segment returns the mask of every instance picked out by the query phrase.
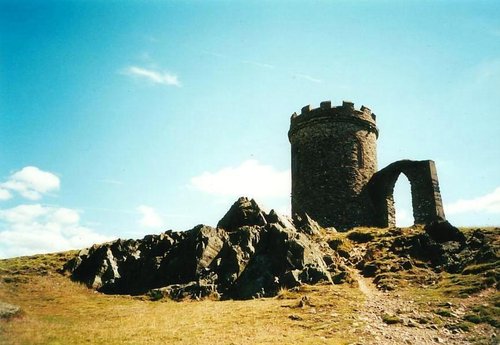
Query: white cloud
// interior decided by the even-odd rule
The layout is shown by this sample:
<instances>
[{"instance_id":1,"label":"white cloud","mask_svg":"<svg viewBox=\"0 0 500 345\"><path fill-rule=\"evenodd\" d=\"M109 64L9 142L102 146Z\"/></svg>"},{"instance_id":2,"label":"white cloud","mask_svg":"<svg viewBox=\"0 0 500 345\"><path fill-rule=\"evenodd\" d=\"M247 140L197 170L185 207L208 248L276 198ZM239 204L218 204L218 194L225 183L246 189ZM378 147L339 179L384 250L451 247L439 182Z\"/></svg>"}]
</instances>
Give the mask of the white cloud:
<instances>
[{"instance_id":1,"label":"white cloud","mask_svg":"<svg viewBox=\"0 0 500 345\"><path fill-rule=\"evenodd\" d=\"M141 205L137 207L137 211L141 214L141 218L138 222L140 226L148 228L158 228L163 227L164 223L162 218L154 208L149 206L143 205Z\"/></svg>"},{"instance_id":2,"label":"white cloud","mask_svg":"<svg viewBox=\"0 0 500 345\"><path fill-rule=\"evenodd\" d=\"M467 200L459 200L455 202L445 205L445 214L450 215L467 213L476 212L480 212L500 214L500 186L492 192L483 196Z\"/></svg>"},{"instance_id":3,"label":"white cloud","mask_svg":"<svg viewBox=\"0 0 500 345\"><path fill-rule=\"evenodd\" d=\"M152 69L147 69L142 67L134 66L128 66L123 72L123 74L131 76L145 79L156 84L160 84L164 85L181 87L181 85L179 80L177 76L168 72L164 72Z\"/></svg>"},{"instance_id":4,"label":"white cloud","mask_svg":"<svg viewBox=\"0 0 500 345\"><path fill-rule=\"evenodd\" d=\"M227 167L215 172L205 172L198 176L191 178L190 187L203 192L216 196L233 197L246 196L254 198L257 200L264 199L271 197L289 197L291 185L291 174L290 169L279 171L270 165L264 165L255 160L248 160L236 167Z\"/></svg>"},{"instance_id":5,"label":"white cloud","mask_svg":"<svg viewBox=\"0 0 500 345\"><path fill-rule=\"evenodd\" d=\"M41 170L39 168L32 166L27 166L11 175L8 180L0 185L0 200L7 200L11 195L9 191L14 191L18 193L23 197L30 200L37 200L41 198L43 194L46 194L60 189L60 181L59 177L52 173Z\"/></svg>"},{"instance_id":6,"label":"white cloud","mask_svg":"<svg viewBox=\"0 0 500 345\"><path fill-rule=\"evenodd\" d=\"M30 205L25 203L24 205L19 205L15 207L10 209L0 210L0 219L10 224L27 223L33 222L34 220L47 213L48 209L47 209L39 204Z\"/></svg>"},{"instance_id":7,"label":"white cloud","mask_svg":"<svg viewBox=\"0 0 500 345\"><path fill-rule=\"evenodd\" d=\"M24 204L8 209L4 209L0 210L0 258L12 257L16 256L59 251L74 249L78 249L89 246L95 243L100 243L111 240L111 238L99 234L91 229L80 224L80 217L78 211L72 209L48 206L37 204L30 205Z\"/></svg>"},{"instance_id":8,"label":"white cloud","mask_svg":"<svg viewBox=\"0 0 500 345\"><path fill-rule=\"evenodd\" d=\"M78 224L80 220L80 217L78 212L72 209L64 208L57 208L55 211L50 214L50 221L61 224Z\"/></svg>"},{"instance_id":9,"label":"white cloud","mask_svg":"<svg viewBox=\"0 0 500 345\"><path fill-rule=\"evenodd\" d=\"M12 194L6 189L4 189L0 187L0 201L3 200L7 200L11 198L12 198Z\"/></svg>"}]
</instances>

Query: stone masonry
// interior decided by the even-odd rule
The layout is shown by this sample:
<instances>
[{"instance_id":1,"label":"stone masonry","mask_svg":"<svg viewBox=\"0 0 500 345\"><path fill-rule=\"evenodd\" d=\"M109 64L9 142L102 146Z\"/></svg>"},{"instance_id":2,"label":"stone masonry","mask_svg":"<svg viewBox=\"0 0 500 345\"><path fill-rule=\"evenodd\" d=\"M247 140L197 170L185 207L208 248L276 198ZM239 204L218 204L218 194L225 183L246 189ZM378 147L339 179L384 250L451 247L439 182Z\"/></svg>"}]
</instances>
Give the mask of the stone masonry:
<instances>
[{"instance_id":1,"label":"stone masonry","mask_svg":"<svg viewBox=\"0 0 500 345\"><path fill-rule=\"evenodd\" d=\"M375 209L375 222L372 224L380 227L391 226L395 226L395 212L393 194L395 184L401 172L406 175L410 183L411 188L413 212L415 223L420 224L427 224L437 220L445 219L435 163L430 160L418 161L402 160L393 163L373 175L367 187Z\"/></svg>"},{"instance_id":2,"label":"stone masonry","mask_svg":"<svg viewBox=\"0 0 500 345\"><path fill-rule=\"evenodd\" d=\"M414 212L415 223L422 224L445 219L434 161L402 161L394 163L377 173L377 162L376 141L378 137L378 129L376 125L376 117L369 108L362 106L360 110L355 109L353 103L344 101L342 106L332 107L330 101L324 101L317 109L312 109L309 105L302 108L300 115L293 113L288 134L291 145L292 177L292 214L307 214L324 227L334 227L340 230L344 230L357 226L376 226L383 227L395 224L393 188L401 172L408 177L412 187L412 201Z\"/></svg>"}]
</instances>

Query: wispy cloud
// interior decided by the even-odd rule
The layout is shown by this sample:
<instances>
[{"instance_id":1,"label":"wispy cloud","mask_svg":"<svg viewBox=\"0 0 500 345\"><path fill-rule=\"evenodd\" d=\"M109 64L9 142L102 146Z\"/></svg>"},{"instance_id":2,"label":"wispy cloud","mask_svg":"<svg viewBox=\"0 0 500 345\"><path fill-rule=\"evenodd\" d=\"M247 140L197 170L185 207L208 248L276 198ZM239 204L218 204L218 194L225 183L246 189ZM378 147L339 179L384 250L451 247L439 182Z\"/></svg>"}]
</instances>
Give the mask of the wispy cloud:
<instances>
[{"instance_id":1,"label":"wispy cloud","mask_svg":"<svg viewBox=\"0 0 500 345\"><path fill-rule=\"evenodd\" d=\"M289 71L281 70L272 64L245 59L238 59L224 54L218 53L211 51L203 50L202 53L222 59L226 59L243 64L250 65L261 68L268 69L273 69L279 73L284 73L291 76L296 79L300 79L315 83L322 83L322 80L306 74L298 73L293 73Z\"/></svg>"},{"instance_id":2,"label":"wispy cloud","mask_svg":"<svg viewBox=\"0 0 500 345\"><path fill-rule=\"evenodd\" d=\"M104 236L87 227L80 224L80 216L79 212L73 209L59 207L45 206L38 204L23 204L12 208L6 209L0 209L0 258L34 254L82 248L93 244L111 240L110 237Z\"/></svg>"},{"instance_id":3,"label":"wispy cloud","mask_svg":"<svg viewBox=\"0 0 500 345\"><path fill-rule=\"evenodd\" d=\"M18 171L13 173L8 179L8 180L0 184L0 200L6 200L12 197L12 192L16 192L23 197L30 200L38 200L45 194L59 190L60 186L60 178L53 173L45 171L33 166L27 166Z\"/></svg>"},{"instance_id":4,"label":"wispy cloud","mask_svg":"<svg viewBox=\"0 0 500 345\"><path fill-rule=\"evenodd\" d=\"M168 72L145 68L137 66L130 66L125 69L121 72L124 74L132 77L144 79L155 84L159 84L163 85L180 87L181 84L177 76Z\"/></svg>"},{"instance_id":5,"label":"wispy cloud","mask_svg":"<svg viewBox=\"0 0 500 345\"><path fill-rule=\"evenodd\" d=\"M492 192L482 196L476 198L470 199L462 199L452 203L445 205L445 214L450 215L477 212L500 214L500 186Z\"/></svg>"},{"instance_id":6,"label":"wispy cloud","mask_svg":"<svg viewBox=\"0 0 500 345\"><path fill-rule=\"evenodd\" d=\"M322 83L322 80L318 79L308 75L304 74L295 73L291 75L295 78L297 78L302 79L316 83Z\"/></svg>"},{"instance_id":7,"label":"wispy cloud","mask_svg":"<svg viewBox=\"0 0 500 345\"><path fill-rule=\"evenodd\" d=\"M252 197L258 200L270 197L283 197L287 198L290 194L291 178L291 173L289 169L280 171L270 165L266 165L262 164L256 160L248 160L235 167L226 167L214 172L204 172L200 175L191 178L189 187L215 196L234 197L245 196Z\"/></svg>"},{"instance_id":8,"label":"wispy cloud","mask_svg":"<svg viewBox=\"0 0 500 345\"><path fill-rule=\"evenodd\" d=\"M139 219L138 224L143 227L150 228L159 228L163 226L164 222L162 218L158 212L153 207L145 205L141 205L137 207L137 211L141 214L141 218Z\"/></svg>"},{"instance_id":9,"label":"wispy cloud","mask_svg":"<svg viewBox=\"0 0 500 345\"><path fill-rule=\"evenodd\" d=\"M222 59L228 59L239 63L267 69L274 69L275 67L274 65L267 63L246 59L240 59L223 54L211 51L203 50L202 52L205 54Z\"/></svg>"}]
</instances>

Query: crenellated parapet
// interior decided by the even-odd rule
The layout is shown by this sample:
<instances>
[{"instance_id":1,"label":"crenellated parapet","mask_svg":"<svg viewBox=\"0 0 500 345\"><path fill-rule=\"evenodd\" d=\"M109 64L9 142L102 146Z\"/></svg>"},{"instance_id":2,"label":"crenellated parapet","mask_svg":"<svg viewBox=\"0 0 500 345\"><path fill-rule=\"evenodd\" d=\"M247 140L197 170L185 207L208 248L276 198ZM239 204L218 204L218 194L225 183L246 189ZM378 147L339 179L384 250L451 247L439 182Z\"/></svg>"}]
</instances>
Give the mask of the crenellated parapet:
<instances>
[{"instance_id":1,"label":"crenellated parapet","mask_svg":"<svg viewBox=\"0 0 500 345\"><path fill-rule=\"evenodd\" d=\"M354 108L354 103L346 101L345 100L341 106L332 107L331 101L322 101L319 108L312 108L311 105L307 105L302 108L300 114L294 112L291 117L291 123L289 133L288 132L289 138L299 129L312 123L325 122L333 123L336 122L353 123L364 127L378 136L378 130L376 126L376 115L368 108L362 105L359 110Z\"/></svg>"}]
</instances>

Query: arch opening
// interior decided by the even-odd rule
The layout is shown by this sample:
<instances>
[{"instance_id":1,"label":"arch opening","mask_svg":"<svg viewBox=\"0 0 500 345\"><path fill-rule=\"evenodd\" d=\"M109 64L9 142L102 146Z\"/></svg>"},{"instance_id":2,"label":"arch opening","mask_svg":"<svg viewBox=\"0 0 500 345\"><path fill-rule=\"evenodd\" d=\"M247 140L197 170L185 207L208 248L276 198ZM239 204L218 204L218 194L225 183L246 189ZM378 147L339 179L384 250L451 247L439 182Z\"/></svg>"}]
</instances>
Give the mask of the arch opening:
<instances>
[{"instance_id":1,"label":"arch opening","mask_svg":"<svg viewBox=\"0 0 500 345\"><path fill-rule=\"evenodd\" d=\"M392 193L394 202L395 222L396 227L405 227L412 226L414 222L412 199L411 188L410 182L405 174L401 173L397 178L395 185Z\"/></svg>"}]
</instances>

